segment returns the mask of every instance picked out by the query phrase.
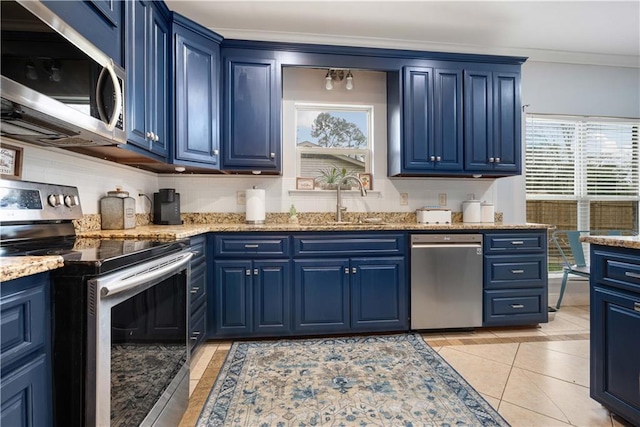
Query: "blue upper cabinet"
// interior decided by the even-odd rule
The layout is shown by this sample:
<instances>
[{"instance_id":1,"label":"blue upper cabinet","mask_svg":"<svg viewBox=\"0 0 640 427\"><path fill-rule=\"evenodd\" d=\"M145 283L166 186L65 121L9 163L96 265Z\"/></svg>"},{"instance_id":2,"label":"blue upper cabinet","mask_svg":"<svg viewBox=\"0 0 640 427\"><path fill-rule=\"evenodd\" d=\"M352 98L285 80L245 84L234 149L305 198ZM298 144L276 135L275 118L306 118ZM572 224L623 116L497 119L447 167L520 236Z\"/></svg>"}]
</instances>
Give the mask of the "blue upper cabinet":
<instances>
[{"instance_id":1,"label":"blue upper cabinet","mask_svg":"<svg viewBox=\"0 0 640 427\"><path fill-rule=\"evenodd\" d=\"M126 57L125 66L127 73L127 81L125 89L128 142L134 146L133 150L153 155L159 160L166 160L168 153L168 133L169 49L169 38L168 11L163 3L137 1L126 1Z\"/></svg>"},{"instance_id":2,"label":"blue upper cabinet","mask_svg":"<svg viewBox=\"0 0 640 427\"><path fill-rule=\"evenodd\" d=\"M464 81L465 127L464 131L465 145L465 171L476 173L494 175L512 175L521 173L521 125L520 74L515 72L481 71L465 70Z\"/></svg>"},{"instance_id":3,"label":"blue upper cabinet","mask_svg":"<svg viewBox=\"0 0 640 427\"><path fill-rule=\"evenodd\" d=\"M174 163L219 169L220 160L219 151L220 129L220 97L219 93L220 81L220 36L174 13L173 28L174 58L174 74L175 142Z\"/></svg>"},{"instance_id":4,"label":"blue upper cabinet","mask_svg":"<svg viewBox=\"0 0 640 427\"><path fill-rule=\"evenodd\" d=\"M222 168L226 170L275 172L279 173L281 169L281 120L280 116L281 104L281 71L275 59L236 50L223 51L224 75L223 114L224 120L222 153L223 157Z\"/></svg>"},{"instance_id":5,"label":"blue upper cabinet","mask_svg":"<svg viewBox=\"0 0 640 427\"><path fill-rule=\"evenodd\" d=\"M417 67L404 67L404 147L402 172L407 174L434 171L461 171L462 165L462 69L452 70Z\"/></svg>"},{"instance_id":6,"label":"blue upper cabinet","mask_svg":"<svg viewBox=\"0 0 640 427\"><path fill-rule=\"evenodd\" d=\"M116 64L123 65L122 16L124 12L124 3L120 1L110 0L72 1L46 0L44 4L64 21L107 55L113 59Z\"/></svg>"}]
</instances>

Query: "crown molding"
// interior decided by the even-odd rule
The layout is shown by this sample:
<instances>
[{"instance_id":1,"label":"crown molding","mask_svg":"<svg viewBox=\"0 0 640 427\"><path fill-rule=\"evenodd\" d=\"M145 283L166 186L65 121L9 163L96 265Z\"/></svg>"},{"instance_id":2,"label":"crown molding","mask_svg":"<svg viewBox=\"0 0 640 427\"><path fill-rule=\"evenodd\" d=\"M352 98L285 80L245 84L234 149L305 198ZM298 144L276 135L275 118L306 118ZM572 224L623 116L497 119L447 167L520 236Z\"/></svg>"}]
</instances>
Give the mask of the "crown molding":
<instances>
[{"instance_id":1,"label":"crown molding","mask_svg":"<svg viewBox=\"0 0 640 427\"><path fill-rule=\"evenodd\" d=\"M450 43L437 43L413 40L329 35L323 34L247 30L226 28L215 28L216 32L229 39L235 39L289 43L302 43L345 46L428 51L439 52L513 56L528 57L528 61L591 65L636 68L640 68L640 56L613 55L582 52L561 51L537 49L492 47L476 45L466 45Z\"/></svg>"}]
</instances>

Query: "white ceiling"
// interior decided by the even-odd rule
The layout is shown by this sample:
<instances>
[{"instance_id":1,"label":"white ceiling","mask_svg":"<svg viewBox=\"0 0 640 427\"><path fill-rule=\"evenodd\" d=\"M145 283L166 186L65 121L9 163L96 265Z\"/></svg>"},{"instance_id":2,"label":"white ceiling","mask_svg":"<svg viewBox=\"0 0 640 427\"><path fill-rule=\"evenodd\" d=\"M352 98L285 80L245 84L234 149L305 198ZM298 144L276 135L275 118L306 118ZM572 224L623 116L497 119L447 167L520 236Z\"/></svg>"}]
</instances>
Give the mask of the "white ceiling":
<instances>
[{"instance_id":1,"label":"white ceiling","mask_svg":"<svg viewBox=\"0 0 640 427\"><path fill-rule=\"evenodd\" d=\"M628 1L307 1L271 1L165 0L169 8L186 16L228 38L395 48L440 51L527 56L531 60L640 67L640 0Z\"/></svg>"}]
</instances>

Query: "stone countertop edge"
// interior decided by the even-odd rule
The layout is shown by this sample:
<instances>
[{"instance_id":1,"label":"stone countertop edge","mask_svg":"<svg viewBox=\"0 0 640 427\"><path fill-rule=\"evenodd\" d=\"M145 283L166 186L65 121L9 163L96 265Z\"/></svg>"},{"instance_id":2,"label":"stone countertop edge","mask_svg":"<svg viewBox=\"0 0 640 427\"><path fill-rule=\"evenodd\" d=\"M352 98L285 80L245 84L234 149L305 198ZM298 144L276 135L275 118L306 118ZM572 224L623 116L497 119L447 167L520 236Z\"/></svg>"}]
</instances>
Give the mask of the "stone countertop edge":
<instances>
[{"instance_id":1,"label":"stone countertop edge","mask_svg":"<svg viewBox=\"0 0 640 427\"><path fill-rule=\"evenodd\" d=\"M640 249L640 236L584 236L580 238L582 242L605 246L626 248L633 249Z\"/></svg>"},{"instance_id":2,"label":"stone countertop edge","mask_svg":"<svg viewBox=\"0 0 640 427\"><path fill-rule=\"evenodd\" d=\"M0 258L0 282L4 282L52 270L62 267L64 264L62 256L21 256L19 257L6 257Z\"/></svg>"},{"instance_id":3,"label":"stone countertop edge","mask_svg":"<svg viewBox=\"0 0 640 427\"><path fill-rule=\"evenodd\" d=\"M273 224L253 225L241 223L233 224L203 224L167 225L147 225L125 230L101 230L78 232L76 236L85 238L140 239L171 240L187 238L211 232L271 232L338 231L346 232L355 231L439 231L444 232L466 230L507 230L544 229L553 228L548 225L531 223L514 224L496 223L458 223L450 225L406 223L371 224L369 223L342 225L322 224ZM32 257L10 257L0 258L0 278L2 282L59 268L63 266L63 258L58 256Z\"/></svg>"},{"instance_id":4,"label":"stone countertop edge","mask_svg":"<svg viewBox=\"0 0 640 427\"><path fill-rule=\"evenodd\" d=\"M171 240L192 237L196 235L211 232L287 232L310 231L341 231L345 232L356 231L439 231L443 232L465 230L512 230L535 229L548 229L554 227L546 224L526 223L515 224L499 223L457 223L449 225L433 224L401 223L357 223L344 225L328 224L304 224L286 223L264 224L259 225L239 223L223 223L219 224L204 224L164 225L147 225L125 230L97 230L78 232L77 237L96 238L132 239L139 238L150 239Z\"/></svg>"}]
</instances>

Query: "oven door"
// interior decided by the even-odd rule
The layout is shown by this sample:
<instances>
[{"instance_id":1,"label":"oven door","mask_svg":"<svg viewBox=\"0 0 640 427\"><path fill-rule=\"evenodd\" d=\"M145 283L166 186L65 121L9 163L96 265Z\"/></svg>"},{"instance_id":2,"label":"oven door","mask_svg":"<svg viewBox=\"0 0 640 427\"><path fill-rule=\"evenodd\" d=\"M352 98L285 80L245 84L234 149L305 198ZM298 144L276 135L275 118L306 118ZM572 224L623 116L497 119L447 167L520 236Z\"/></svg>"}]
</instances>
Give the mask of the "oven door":
<instances>
[{"instance_id":1,"label":"oven door","mask_svg":"<svg viewBox=\"0 0 640 427\"><path fill-rule=\"evenodd\" d=\"M187 250L89 281L90 299L96 304L89 304L89 333L95 330L95 339L90 338L88 342L88 371L92 370L92 360L95 360L95 375L87 374L87 425L177 425L188 405L189 363L188 338L188 311L189 295L187 288L190 272L189 261L193 254Z\"/></svg>"}]
</instances>

